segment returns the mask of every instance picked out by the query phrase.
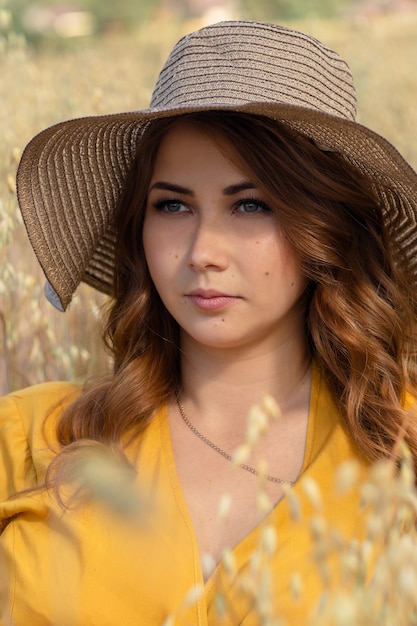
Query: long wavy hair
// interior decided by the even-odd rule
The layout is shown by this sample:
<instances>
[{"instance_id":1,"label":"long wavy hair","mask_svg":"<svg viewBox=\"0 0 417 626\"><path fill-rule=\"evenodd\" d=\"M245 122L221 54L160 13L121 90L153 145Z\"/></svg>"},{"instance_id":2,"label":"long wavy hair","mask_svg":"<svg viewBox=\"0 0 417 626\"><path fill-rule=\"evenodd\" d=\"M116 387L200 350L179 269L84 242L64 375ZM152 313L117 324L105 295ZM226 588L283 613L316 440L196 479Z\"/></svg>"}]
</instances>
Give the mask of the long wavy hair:
<instances>
[{"instance_id":1,"label":"long wavy hair","mask_svg":"<svg viewBox=\"0 0 417 626\"><path fill-rule=\"evenodd\" d=\"M405 440L417 459L417 434L403 406L405 389L415 393L417 386L415 363L416 327L415 282L385 221L383 208L370 181L341 155L320 150L312 141L282 124L265 117L229 112L200 112L188 114L188 118L209 134L220 133L262 187L289 241L298 253L303 272L309 281L305 318L306 337L311 354L324 374L331 394L344 420L347 429L363 456L371 461L391 455L398 440ZM149 183L161 139L176 121L175 117L152 121L144 131L134 162L121 195L115 222L118 233L114 293L105 331L105 341L114 358L114 373L106 379L87 386L73 403L63 412L57 427L58 440L62 449L50 466L46 482L55 487L65 476L65 467L79 450L102 441L122 454L126 441L137 436L153 415L171 396L181 379L178 325L164 307L154 287L147 268L142 242L142 231Z\"/></svg>"}]
</instances>

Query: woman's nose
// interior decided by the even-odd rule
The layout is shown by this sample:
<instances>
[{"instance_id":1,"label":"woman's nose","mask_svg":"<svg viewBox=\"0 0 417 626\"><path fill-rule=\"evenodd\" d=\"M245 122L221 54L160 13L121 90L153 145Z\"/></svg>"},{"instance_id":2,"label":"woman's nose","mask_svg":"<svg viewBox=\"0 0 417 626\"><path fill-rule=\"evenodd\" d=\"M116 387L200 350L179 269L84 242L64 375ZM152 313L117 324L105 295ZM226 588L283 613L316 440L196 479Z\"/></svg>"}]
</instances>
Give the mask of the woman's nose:
<instances>
[{"instance_id":1,"label":"woman's nose","mask_svg":"<svg viewBox=\"0 0 417 626\"><path fill-rule=\"evenodd\" d=\"M219 220L213 219L206 220L200 219L196 224L190 240L188 255L188 266L197 271L205 271L208 269L213 269L220 272L228 266L227 240L227 228L225 224Z\"/></svg>"}]
</instances>

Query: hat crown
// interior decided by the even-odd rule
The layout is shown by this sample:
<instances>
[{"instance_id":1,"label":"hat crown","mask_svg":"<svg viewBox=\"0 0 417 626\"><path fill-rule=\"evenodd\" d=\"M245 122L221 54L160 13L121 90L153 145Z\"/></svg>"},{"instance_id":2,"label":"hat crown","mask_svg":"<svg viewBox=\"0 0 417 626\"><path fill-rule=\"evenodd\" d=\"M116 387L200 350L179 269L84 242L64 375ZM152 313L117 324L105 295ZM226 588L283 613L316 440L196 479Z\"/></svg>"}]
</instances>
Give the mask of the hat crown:
<instances>
[{"instance_id":1,"label":"hat crown","mask_svg":"<svg viewBox=\"0 0 417 626\"><path fill-rule=\"evenodd\" d=\"M349 67L339 55L312 37L278 25L249 22L237 22L229 21L211 25L186 36L177 43L168 58L160 74L152 97L151 106L153 110L176 108L226 106L234 107L252 103L269 103L305 107L354 121L356 113L356 99L352 76Z\"/></svg>"}]
</instances>

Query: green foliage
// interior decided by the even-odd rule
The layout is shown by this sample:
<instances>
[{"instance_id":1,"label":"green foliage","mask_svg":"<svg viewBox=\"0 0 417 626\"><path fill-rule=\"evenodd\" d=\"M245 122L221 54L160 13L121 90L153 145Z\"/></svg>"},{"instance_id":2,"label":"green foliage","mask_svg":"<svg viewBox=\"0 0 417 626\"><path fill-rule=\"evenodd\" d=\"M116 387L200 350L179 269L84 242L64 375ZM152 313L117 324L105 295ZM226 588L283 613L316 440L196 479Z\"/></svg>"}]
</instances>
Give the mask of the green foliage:
<instances>
[{"instance_id":1,"label":"green foliage","mask_svg":"<svg viewBox=\"0 0 417 626\"><path fill-rule=\"evenodd\" d=\"M35 3L31 0L3 0L3 6L10 12L14 31L25 35L28 41L38 44L45 40L59 39L59 35L54 28L54 16L58 17L63 11L83 12L90 17L92 26L90 34L97 35L112 30L128 31L149 18L159 5L157 0L142 0L138 1L126 0L119 0L115 3L111 0L73 0L69 4L59 0L39 0ZM48 20L48 12L51 17Z\"/></svg>"},{"instance_id":2,"label":"green foliage","mask_svg":"<svg viewBox=\"0 0 417 626\"><path fill-rule=\"evenodd\" d=\"M200 2L189 0L117 0L74 0L67 2L60 0L8 0L0 0L0 8L5 6L12 16L14 28L16 32L25 34L29 41L36 43L56 37L52 26L42 26L37 30L28 18L53 10L57 12L70 8L76 11L84 11L91 15L94 25L93 34L97 35L112 30L128 31L136 27L156 14L159 10L163 9L177 19L197 18L202 10ZM312 17L331 17L339 15L348 7L358 4L360 0L236 0L236 14L244 18L268 21L276 21L292 19L304 19Z\"/></svg>"},{"instance_id":3,"label":"green foliage","mask_svg":"<svg viewBox=\"0 0 417 626\"><path fill-rule=\"evenodd\" d=\"M119 24L123 27L128 29L136 25L149 17L158 4L156 0L142 0L138 1L126 0L117 0L117 3L112 0L78 0L78 3L82 9L90 12L95 16L99 33L105 30L109 24L114 23Z\"/></svg>"},{"instance_id":4,"label":"green foliage","mask_svg":"<svg viewBox=\"0 0 417 626\"><path fill-rule=\"evenodd\" d=\"M247 18L252 19L270 21L301 19L316 17L332 17L340 15L347 6L358 2L354 0L324 0L240 0L240 6L242 14Z\"/></svg>"}]
</instances>

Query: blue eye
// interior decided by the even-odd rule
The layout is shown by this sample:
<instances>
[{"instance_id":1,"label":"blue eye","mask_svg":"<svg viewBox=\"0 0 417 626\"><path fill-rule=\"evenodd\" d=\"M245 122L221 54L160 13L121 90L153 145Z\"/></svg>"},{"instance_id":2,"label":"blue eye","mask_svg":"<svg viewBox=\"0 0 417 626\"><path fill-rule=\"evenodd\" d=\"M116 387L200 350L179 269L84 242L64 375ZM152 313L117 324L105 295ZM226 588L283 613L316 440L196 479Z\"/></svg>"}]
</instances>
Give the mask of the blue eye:
<instances>
[{"instance_id":1,"label":"blue eye","mask_svg":"<svg viewBox=\"0 0 417 626\"><path fill-rule=\"evenodd\" d=\"M248 199L246 200L242 200L237 203L237 211L241 213L249 214L253 214L260 213L266 211L271 211L264 203L254 199Z\"/></svg>"},{"instance_id":2,"label":"blue eye","mask_svg":"<svg viewBox=\"0 0 417 626\"><path fill-rule=\"evenodd\" d=\"M181 213L188 210L186 206L180 201L176 200L164 200L159 202L155 203L155 208L159 211L164 211L172 214Z\"/></svg>"}]
</instances>

